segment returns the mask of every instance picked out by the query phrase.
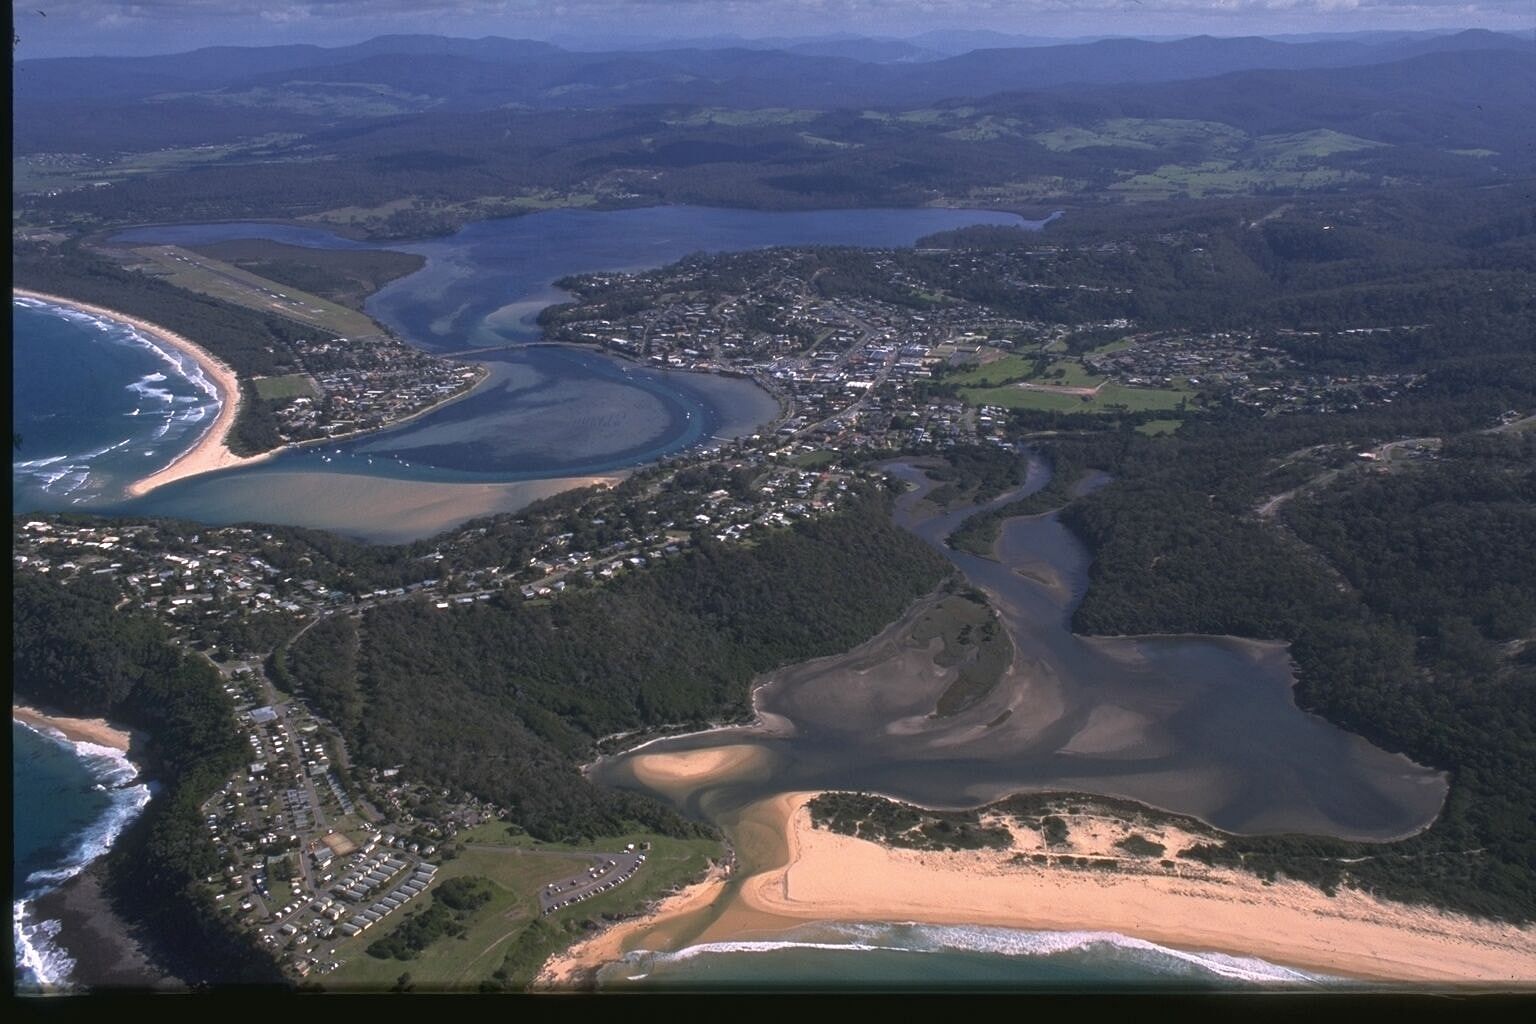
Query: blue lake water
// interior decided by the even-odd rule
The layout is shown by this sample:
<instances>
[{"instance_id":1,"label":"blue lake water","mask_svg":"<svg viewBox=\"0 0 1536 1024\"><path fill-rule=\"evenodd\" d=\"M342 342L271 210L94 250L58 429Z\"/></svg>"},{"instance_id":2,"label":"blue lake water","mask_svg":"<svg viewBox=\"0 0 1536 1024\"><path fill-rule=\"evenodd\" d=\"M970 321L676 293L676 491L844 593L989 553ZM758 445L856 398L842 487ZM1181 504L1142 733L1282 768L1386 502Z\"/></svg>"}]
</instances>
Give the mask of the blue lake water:
<instances>
[{"instance_id":1,"label":"blue lake water","mask_svg":"<svg viewBox=\"0 0 1536 1024\"><path fill-rule=\"evenodd\" d=\"M490 500L481 491L457 514L452 484L509 484L614 471L751 432L777 414L777 403L758 387L740 379L630 366L595 352L522 344L508 351L479 355L493 375L474 395L389 432L328 447L289 452L263 465L182 481L131 502L122 501L121 486L159 465L132 473L128 464L97 473L98 487L87 491L38 486L13 464L13 509L22 510L80 507L129 514L163 514L216 523L247 521L293 523L388 539L435 532L477 514L511 508L528 499L520 489ZM655 267L698 251L735 251L783 245L900 246L931 233L974 223L1038 225L1007 213L949 209L849 210L778 213L686 207L659 207L605 212L563 210L472 224L450 238L383 246L347 240L322 229L291 225L234 223L148 227L119 234L115 241L191 245L238 238L260 238L316 248L390 248L426 256L424 268L381 289L368 303L368 312L412 344L438 352L526 342L539 336L533 319L541 308L564 297L552 282L571 273ZM419 498L409 528L391 530L378 523L359 525L357 508L371 501L381 479L434 488ZM86 398L22 389L13 393L21 422L34 423L86 405ZM81 378L80 361L64 362L65 345L38 343L27 349L36 376L66 383ZM127 436L82 418L67 456L76 457L118 444ZM140 378L102 368L99 377L124 388Z\"/></svg>"},{"instance_id":2,"label":"blue lake water","mask_svg":"<svg viewBox=\"0 0 1536 1024\"><path fill-rule=\"evenodd\" d=\"M367 312L411 343L430 350L447 351L537 339L540 329L532 322L542 308L567 297L553 282L571 274L659 267L693 253L739 251L779 246L848 245L871 247L907 246L928 234L974 224L1001 224L1039 227L1045 223L995 211L940 209L880 209L773 212L680 206L662 206L613 211L558 210L471 224L451 237L406 243L360 243L318 228L258 223L230 223L139 228L116 236L114 241L188 246L242 238L260 238L312 248L389 249L421 255L429 261L422 269L383 288L367 301Z\"/></svg>"}]
</instances>

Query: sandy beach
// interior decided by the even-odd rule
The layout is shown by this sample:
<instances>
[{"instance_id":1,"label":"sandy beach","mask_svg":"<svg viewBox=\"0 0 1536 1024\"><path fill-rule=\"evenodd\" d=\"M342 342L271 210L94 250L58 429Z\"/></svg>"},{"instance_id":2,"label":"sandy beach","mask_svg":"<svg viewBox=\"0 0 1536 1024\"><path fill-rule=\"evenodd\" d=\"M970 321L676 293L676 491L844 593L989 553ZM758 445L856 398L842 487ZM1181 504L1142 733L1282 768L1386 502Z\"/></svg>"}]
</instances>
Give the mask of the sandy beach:
<instances>
[{"instance_id":1,"label":"sandy beach","mask_svg":"<svg viewBox=\"0 0 1536 1024\"><path fill-rule=\"evenodd\" d=\"M1007 823L1014 837L1011 849L938 853L892 848L813 827L806 805L815 793L790 793L756 804L743 814L743 825L782 830L784 846L774 865L744 879L733 892L716 879L691 887L643 918L615 927L549 961L539 982L548 988L579 984L632 948L673 949L696 944L771 939L813 921L880 922L989 926L1031 931L1110 932L1193 953L1213 952L1252 957L1317 974L1414 986L1504 991L1536 989L1536 931L1387 901L1353 890L1332 897L1299 882L1267 883L1252 875L1175 858L1178 850L1198 839L1171 827L1130 826L1107 816L1069 815L1070 841L1050 848L1036 830ZM1133 832L1166 847L1159 857L1137 858L1114 846ZM1061 856L1116 862L1112 868L1060 865ZM699 912L724 897L727 901L707 923ZM1048 865L1031 859L1049 855Z\"/></svg>"},{"instance_id":2,"label":"sandy beach","mask_svg":"<svg viewBox=\"0 0 1536 1024\"><path fill-rule=\"evenodd\" d=\"M645 945L648 949L665 936L663 930L685 918L708 908L725 892L727 874L723 868L715 865L703 880L661 900L642 916L610 926L591 938L580 942L547 961L531 986L536 990L565 990L587 987L599 967L622 958L627 951ZM643 936L645 943L637 941Z\"/></svg>"},{"instance_id":3,"label":"sandy beach","mask_svg":"<svg viewBox=\"0 0 1536 1024\"><path fill-rule=\"evenodd\" d=\"M129 731L113 725L104 719L83 719L49 714L29 706L13 703L13 719L38 729L54 729L73 742L86 742L113 749L125 753L129 751L133 738Z\"/></svg>"},{"instance_id":4,"label":"sandy beach","mask_svg":"<svg viewBox=\"0 0 1536 1024\"><path fill-rule=\"evenodd\" d=\"M219 414L193 446L159 470L129 485L127 492L130 497L139 497L165 484L188 477L263 461L271 457L273 452L245 457L236 455L227 446L226 437L240 410L241 396L238 378L232 369L192 341L161 326L111 309L63 297L21 289L13 289L13 295L76 309L123 323L192 358L217 388L220 404Z\"/></svg>"},{"instance_id":5,"label":"sandy beach","mask_svg":"<svg viewBox=\"0 0 1536 1024\"><path fill-rule=\"evenodd\" d=\"M759 931L787 920L901 921L998 926L1026 930L1109 931L1179 949L1245 955L1324 974L1383 981L1528 989L1536 986L1536 931L1383 901L1353 890L1331 897L1305 884L1284 881L1268 884L1252 875L1181 860L1161 866L1195 838L1170 829L1137 831L1167 847L1160 859L1137 859L1114 847L1130 830L1109 818L1069 818L1071 844L1051 853L1116 860L1115 869L1039 865L1029 858L1047 849L1037 831L1015 827L1011 850L937 853L895 849L812 827L806 805L814 794L797 793L770 800L756 812L783 822L788 845L788 862L744 880L737 902L699 941L718 941L722 933Z\"/></svg>"}]
</instances>

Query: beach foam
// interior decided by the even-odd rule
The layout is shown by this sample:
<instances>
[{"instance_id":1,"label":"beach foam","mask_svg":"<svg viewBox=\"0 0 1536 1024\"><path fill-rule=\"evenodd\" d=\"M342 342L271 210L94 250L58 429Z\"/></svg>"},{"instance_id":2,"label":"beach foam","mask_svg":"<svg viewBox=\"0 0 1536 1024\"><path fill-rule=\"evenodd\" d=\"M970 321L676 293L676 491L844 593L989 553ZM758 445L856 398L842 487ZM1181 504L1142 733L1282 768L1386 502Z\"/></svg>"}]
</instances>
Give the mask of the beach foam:
<instances>
[{"instance_id":1,"label":"beach foam","mask_svg":"<svg viewBox=\"0 0 1536 1024\"><path fill-rule=\"evenodd\" d=\"M59 942L60 922L32 919L29 910L33 901L81 872L108 851L127 826L138 817L152 796L151 787L140 780L139 768L117 749L85 741L72 741L56 729L12 719L25 728L72 751L97 782L97 788L108 793L110 802L104 812L65 844L63 854L54 866L30 872L25 880L27 889L13 901L13 932L18 990L56 990L66 987L75 962Z\"/></svg>"},{"instance_id":2,"label":"beach foam","mask_svg":"<svg viewBox=\"0 0 1536 1024\"><path fill-rule=\"evenodd\" d=\"M126 469L110 456L133 443L145 457L169 458L196 442L223 407L217 387L196 360L128 323L67 306L23 296L13 296L13 305L45 314L87 328L96 342L144 350L153 356L162 368L141 374L121 386L131 394L134 407L123 413L124 418L138 417L134 425L145 432L103 447L13 462L13 477L55 498L67 498L77 504L96 495L103 479L123 475ZM140 472L136 466L127 473Z\"/></svg>"},{"instance_id":3,"label":"beach foam","mask_svg":"<svg viewBox=\"0 0 1536 1024\"><path fill-rule=\"evenodd\" d=\"M23 722L24 727L71 749L101 786L111 794L111 803L101 817L79 835L67 855L57 867L32 872L27 878L28 884L41 887L30 895L36 896L79 873L92 862L107 852L120 834L142 811L153 795L148 784L136 781L141 773L124 753L113 748L85 741L71 741L56 730Z\"/></svg>"},{"instance_id":4,"label":"beach foam","mask_svg":"<svg viewBox=\"0 0 1536 1024\"><path fill-rule=\"evenodd\" d=\"M1174 961L1187 965L1197 972L1230 980L1260 984L1298 984L1313 985L1337 979L1253 958L1210 952L1191 952L1175 949L1145 940L1104 931L1031 931L986 927L913 925L914 934L934 943L932 948L964 950L1018 957L1053 956L1071 952L1097 952L1112 953L1155 966Z\"/></svg>"},{"instance_id":5,"label":"beach foam","mask_svg":"<svg viewBox=\"0 0 1536 1024\"><path fill-rule=\"evenodd\" d=\"M723 941L696 944L670 953L636 949L624 957L623 981L636 982L656 974L656 982L706 976L679 966L703 958L808 951L943 956L947 954L974 954L1021 960L1073 959L1079 966L1089 965L1102 970L1106 982L1149 975L1165 977L1170 985L1193 984L1241 987L1313 987L1347 983L1342 979L1302 971L1253 958L1214 953L1192 953L1111 932L1095 931L1029 931L990 927L828 922L796 930L784 939ZM1020 971L1022 984L1047 983L1049 976ZM849 980L861 984L856 971Z\"/></svg>"},{"instance_id":6,"label":"beach foam","mask_svg":"<svg viewBox=\"0 0 1536 1024\"><path fill-rule=\"evenodd\" d=\"M76 966L75 962L57 941L61 926L59 922L51 920L33 921L29 919L29 902L23 899L13 902L13 936L16 968L15 991L19 993L49 991L54 992L68 988L68 980Z\"/></svg>"}]
</instances>

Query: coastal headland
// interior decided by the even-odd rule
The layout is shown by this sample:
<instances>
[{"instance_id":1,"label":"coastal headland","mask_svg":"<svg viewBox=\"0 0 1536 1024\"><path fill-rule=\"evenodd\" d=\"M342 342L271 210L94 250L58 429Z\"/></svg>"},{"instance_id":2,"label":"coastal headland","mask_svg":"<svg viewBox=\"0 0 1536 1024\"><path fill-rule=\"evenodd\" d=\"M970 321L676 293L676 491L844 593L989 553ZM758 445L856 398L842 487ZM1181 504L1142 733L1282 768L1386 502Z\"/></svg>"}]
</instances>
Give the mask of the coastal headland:
<instances>
[{"instance_id":1,"label":"coastal headland","mask_svg":"<svg viewBox=\"0 0 1536 1024\"><path fill-rule=\"evenodd\" d=\"M130 484L127 489L129 497L140 497L163 485L189 477L264 461L272 457L274 451L252 456L238 456L227 446L227 436L240 411L241 395L238 377L231 368L191 340L156 324L104 307L60 296L13 288L13 295L79 310L124 324L193 359L218 391L219 412L194 445L159 470Z\"/></svg>"},{"instance_id":2,"label":"coastal headland","mask_svg":"<svg viewBox=\"0 0 1536 1024\"><path fill-rule=\"evenodd\" d=\"M96 860L58 886L26 900L27 920L57 922L70 966L66 987L44 986L46 993L84 988L178 990L185 986L151 957L140 931L117 910L110 895L104 861ZM105 748L127 756L143 743L143 735L100 718L78 718L19 703L12 703L12 718L35 731L60 735L72 743Z\"/></svg>"},{"instance_id":3,"label":"coastal headland","mask_svg":"<svg viewBox=\"0 0 1536 1024\"><path fill-rule=\"evenodd\" d=\"M1529 987L1536 967L1536 931L1388 901L1351 889L1331 895L1297 881L1267 882L1254 875L1177 858L1178 851L1194 839L1170 827L1143 836L1165 846L1164 860L1137 860L1115 845L1129 833L1114 817L1088 814L1072 819L1070 846L1056 849L1049 865L1034 860L1045 849L1040 833L1002 817L1013 838L1007 849L936 852L896 848L815 827L808 805L816 793L785 793L746 808L737 827L767 830L783 841L769 862L731 886L713 877L663 902L644 918L621 924L546 963L541 982L569 985L633 949L675 949L708 943L771 939L813 921L882 922L985 926L1029 931L1111 933L1183 951L1249 956L1323 975L1376 982L1453 987ZM1100 861L1096 866L1060 866L1065 853L1078 863ZM680 936L684 918L694 926Z\"/></svg>"}]
</instances>

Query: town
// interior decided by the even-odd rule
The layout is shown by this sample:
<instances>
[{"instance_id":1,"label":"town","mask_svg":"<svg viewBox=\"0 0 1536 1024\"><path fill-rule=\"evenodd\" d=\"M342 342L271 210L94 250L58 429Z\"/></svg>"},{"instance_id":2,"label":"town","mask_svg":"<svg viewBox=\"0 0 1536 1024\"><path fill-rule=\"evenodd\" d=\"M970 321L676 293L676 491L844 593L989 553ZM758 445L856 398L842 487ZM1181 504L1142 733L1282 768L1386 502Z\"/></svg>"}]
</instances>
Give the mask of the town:
<instances>
[{"instance_id":1,"label":"town","mask_svg":"<svg viewBox=\"0 0 1536 1024\"><path fill-rule=\"evenodd\" d=\"M305 531L269 526L193 526L160 521L39 514L13 521L13 569L61 580L106 583L218 667L250 748L249 763L201 808L223 871L204 880L215 903L256 937L295 979L344 971L350 961L399 955L399 940L379 941L375 927L419 911L444 865L508 816L506 810L469 795L412 782L396 768L353 765L339 729L282 686L272 654L318 623L391 602L414 600L445 616L469 604L551 602L568 590L599 587L703 545L749 545L885 486L878 462L895 454L937 456L962 448L1022 462L1040 414L1111 414L1164 432L1205 407L1236 404L1262 416L1385 404L1418 382L1412 375L1345 376L1312 372L1270 333L1150 331L1116 315L1069 322L1021 318L966 299L914 302L912 295L935 287L913 273L912 259L935 261L948 273L968 272L979 257L958 250L866 254L848 294L825 294L838 260L812 250L770 250L692 260L638 274L596 274L564 282L578 300L543 315L548 341L600 346L618 356L658 367L749 376L780 399L780 417L751 436L721 440L626 474L616 483L567 492L514 515L471 521L436 537L392 548L319 544ZM379 337L299 342L304 373L261 380L288 440L335 437L392 422L472 388L483 371ZM555 916L643 874L647 848L586 851L578 872L540 885L540 915Z\"/></svg>"}]
</instances>

